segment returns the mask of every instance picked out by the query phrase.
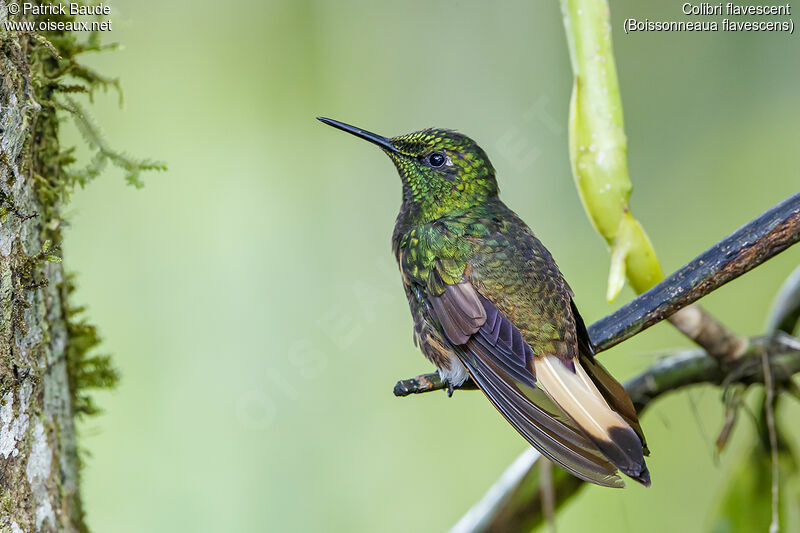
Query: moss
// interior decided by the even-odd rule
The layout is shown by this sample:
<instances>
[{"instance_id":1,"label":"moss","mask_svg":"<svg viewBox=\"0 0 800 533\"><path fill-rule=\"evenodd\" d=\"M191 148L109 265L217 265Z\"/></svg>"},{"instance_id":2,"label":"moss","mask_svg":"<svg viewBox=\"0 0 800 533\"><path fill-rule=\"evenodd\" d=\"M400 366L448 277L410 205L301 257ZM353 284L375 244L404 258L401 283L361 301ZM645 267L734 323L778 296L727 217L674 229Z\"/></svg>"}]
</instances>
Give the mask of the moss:
<instances>
[{"instance_id":1,"label":"moss","mask_svg":"<svg viewBox=\"0 0 800 533\"><path fill-rule=\"evenodd\" d=\"M4 189L10 191L18 176L24 176L31 187L16 199L0 190L0 219L5 223L9 216L28 222L27 242L18 237L12 248L11 278L3 281L13 287L10 327L2 330L4 338L27 334L26 311L33 302L46 302L50 314L57 322L42 330L44 337L32 350L45 350L51 333L58 331L59 338L66 338L64 354L72 417L78 418L94 414L100 410L92 397L92 390L114 387L119 378L109 355L96 352L102 342L96 327L89 322L84 309L73 304L74 276L64 274L62 266L47 263L61 263L59 251L64 223L61 211L76 186L85 186L110 164L121 168L128 183L140 187L142 171L165 169L162 164L147 160L136 160L110 148L97 127L80 103L81 99L90 101L97 90L120 90L117 80L104 77L80 63L80 55L114 48L100 45L100 34L60 32L11 34L0 29L1 46L11 68L4 69L1 83L24 104L22 120L28 132L22 153L11 162L6 154L0 155L0 165L7 177ZM28 365L13 350L11 342L0 358L1 386L16 388L23 381L18 374L18 365ZM74 120L91 155L85 163L77 160L75 147L62 144L60 129L65 120ZM62 493L62 515L79 531L87 531L79 493ZM66 470L79 478L81 459L74 442L68 439L63 449L60 465L71 464ZM0 498L0 515L20 514L15 504ZM47 431L59 443L64 443L60 424L50 421ZM34 370L23 378L34 383L41 379L40 371ZM69 21L74 17L54 16L49 19ZM28 353L32 360L44 360L45 356ZM31 296L36 291L43 291L42 295Z\"/></svg>"},{"instance_id":2,"label":"moss","mask_svg":"<svg viewBox=\"0 0 800 533\"><path fill-rule=\"evenodd\" d=\"M106 77L80 63L77 57L87 53L114 49L115 45L101 45L99 33L89 33L86 40L78 40L76 32L51 31L28 38L31 77L30 81L35 100L40 106L29 147L30 159L40 205L50 207L66 201L75 186L84 186L99 175L109 163L123 170L126 182L137 187L142 187L141 173L150 170L166 170L163 163L146 159L135 159L109 147L97 125L74 96L85 95L91 101L96 91L114 89L121 95L118 79ZM74 121L87 146L94 153L89 162L81 167L75 156L75 146L62 147L59 138L59 127L62 119L67 117ZM52 208L43 214L47 227L58 228L59 214ZM52 16L53 21L73 21L73 16ZM55 240L56 235L46 235Z\"/></svg>"},{"instance_id":3,"label":"moss","mask_svg":"<svg viewBox=\"0 0 800 533\"><path fill-rule=\"evenodd\" d=\"M61 522L80 531L86 530L79 492L74 490L80 476L80 458L71 423L64 436L61 416L80 418L100 411L92 396L92 390L113 387L119 379L108 355L97 352L101 341L96 328L87 320L84 310L71 304L75 278L64 274L59 253L64 223L61 210L76 186L85 186L110 164L121 168L128 183L141 187L141 172L165 168L158 162L133 159L109 147L91 118L82 107L81 100L90 101L97 90L119 89L117 80L104 77L79 63L83 53L109 49L101 45L98 34L60 32L32 33L11 33L0 29L0 89L10 105L3 107L4 149L0 155L0 221L3 225L3 256L0 260L0 276L3 288L0 292L0 391L14 390L29 383L37 389L29 407L32 418L42 413L46 395L50 393L55 416L47 419L46 431L53 448L53 459L60 467L67 485L47 488L52 499L59 502ZM17 505L31 496L23 464L18 462L4 468L2 488L11 490L0 494L0 522L30 520L31 508ZM77 161L76 147L62 144L60 129L65 120L74 120L90 153L87 162ZM40 386L48 371L42 363L46 361L61 364L60 353L48 353L63 346L67 383L59 373L51 382L55 389ZM30 450L30 431L20 449ZM65 391L68 387L70 403L67 410ZM53 15L51 21L72 19Z\"/></svg>"},{"instance_id":4,"label":"moss","mask_svg":"<svg viewBox=\"0 0 800 533\"><path fill-rule=\"evenodd\" d=\"M62 221L59 206L65 203L76 186L84 186L99 175L109 162L122 169L128 182L139 188L142 184L140 176L144 170L165 170L164 164L148 160L136 160L110 148L92 119L74 97L84 95L91 101L96 91L117 90L121 94L118 80L106 77L80 63L78 59L83 54L113 49L116 45L102 45L99 33L50 31L19 36L19 57L27 61L31 76L25 81L33 101L37 103L32 114L34 122L31 137L26 144L28 169L34 179L37 202L41 209L42 251L25 262L23 286L31 291L41 287L35 276L36 268L46 261L61 261L49 250L50 242L61 243ZM93 354L100 342L96 327L87 322L83 308L71 306L70 297L74 289L73 276L66 276L60 287L63 315L68 330L67 363L73 410L76 415L89 415L97 412L98 408L87 391L92 389L113 387L119 378L108 355ZM67 118L73 119L93 157L82 167L76 158L74 146L62 146L59 135L61 122ZM73 21L75 16L50 16L51 21ZM4 207L11 212L16 208L10 204Z\"/></svg>"},{"instance_id":5,"label":"moss","mask_svg":"<svg viewBox=\"0 0 800 533\"><path fill-rule=\"evenodd\" d=\"M0 497L0 515L6 516L10 514L14 507L14 502L11 494L5 493Z\"/></svg>"},{"instance_id":6,"label":"moss","mask_svg":"<svg viewBox=\"0 0 800 533\"><path fill-rule=\"evenodd\" d=\"M71 294L74 290L74 275L68 275L60 285L61 294L68 331L69 342L66 355L72 407L76 416L92 415L98 413L99 409L88 392L93 389L111 389L118 383L119 374L112 364L110 356L106 354L94 354L95 349L101 344L101 339L95 326L88 323L85 318L85 309L81 307L73 307L69 305Z\"/></svg>"},{"instance_id":7,"label":"moss","mask_svg":"<svg viewBox=\"0 0 800 533\"><path fill-rule=\"evenodd\" d=\"M84 310L69 302L74 288L73 278L64 274L59 252L64 224L61 210L76 186L85 186L109 164L122 168L128 182L139 187L141 172L164 167L156 162L135 160L110 148L79 102L91 99L97 90L118 89L118 83L82 66L78 57L87 52L104 50L97 34L57 32L41 33L13 33L0 28L0 88L2 103L4 148L0 157L0 211L2 255L0 265L0 391L32 390L28 415L43 420L63 486L47 486L49 498L60 507L56 515L61 527L86 531L79 491L75 491L80 475L80 460L72 424L63 419L91 415L99 410L91 395L92 389L112 387L119 379L108 355L96 353L101 342L96 328L87 321ZM23 525L31 522L32 507L20 504L31 499L31 486L25 479L25 461L5 463L0 496L0 522L6 527L11 520ZM74 120L91 154L86 164L77 161L75 146L65 146L59 136L63 120ZM31 431L18 444L23 459L31 451L32 435ZM45 362L59 365L58 371L51 374ZM66 367L66 384L62 371Z\"/></svg>"},{"instance_id":8,"label":"moss","mask_svg":"<svg viewBox=\"0 0 800 533\"><path fill-rule=\"evenodd\" d=\"M140 174L148 170L164 170L164 165L155 161L134 159L109 147L96 124L77 100L82 96L91 101L97 91L117 90L121 94L118 80L106 77L82 64L79 59L83 54L113 49L115 45L101 45L99 33L55 31L12 35L7 32L1 36L3 50L16 66L16 71L7 73L30 101L26 118L32 125L22 158L21 172L33 178L38 213L22 213L5 193L0 199L0 217L17 216L21 218L37 216L42 248L39 253L21 260L15 285L22 291L37 290L45 286L47 277L40 274L45 262L59 262L60 258L51 248L57 248L62 239L61 229L64 225L60 210L76 186L84 186L101 173L109 163L122 169L127 182L139 188L142 184ZM93 353L101 342L96 328L87 322L83 308L71 306L70 296L74 289L73 277L66 276L60 287L62 311L69 337L66 356L73 410L76 415L89 415L97 412L98 408L87 391L92 389L113 387L119 378L108 356ZM92 155L87 163L81 164L75 156L76 146L62 146L59 127L66 118L74 121ZM24 315L26 299L18 295L14 302L14 329L25 332ZM75 17L54 15L49 17L53 22L72 21ZM0 164L11 167L9 160L0 160Z\"/></svg>"}]
</instances>

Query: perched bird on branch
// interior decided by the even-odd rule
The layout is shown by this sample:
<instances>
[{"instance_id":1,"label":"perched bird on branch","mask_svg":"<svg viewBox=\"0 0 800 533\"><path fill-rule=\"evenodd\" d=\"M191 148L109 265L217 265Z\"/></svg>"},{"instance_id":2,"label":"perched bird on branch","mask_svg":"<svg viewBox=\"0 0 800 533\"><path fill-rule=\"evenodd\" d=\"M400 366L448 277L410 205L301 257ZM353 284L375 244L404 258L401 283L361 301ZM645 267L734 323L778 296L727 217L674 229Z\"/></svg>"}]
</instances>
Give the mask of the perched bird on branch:
<instances>
[{"instance_id":1,"label":"perched bird on branch","mask_svg":"<svg viewBox=\"0 0 800 533\"><path fill-rule=\"evenodd\" d=\"M595 360L586 328L573 300L573 295L551 255L526 224L499 199L495 172L485 152L472 139L450 130L429 129L389 139L325 117L320 121L378 145L392 159L402 180L403 199L393 236L393 250L399 264L414 323L415 340L451 390L471 377L501 414L537 450L579 478L603 486L624 487L617 470L643 484L651 484L644 457L649 452L632 403L625 389Z\"/></svg>"}]
</instances>

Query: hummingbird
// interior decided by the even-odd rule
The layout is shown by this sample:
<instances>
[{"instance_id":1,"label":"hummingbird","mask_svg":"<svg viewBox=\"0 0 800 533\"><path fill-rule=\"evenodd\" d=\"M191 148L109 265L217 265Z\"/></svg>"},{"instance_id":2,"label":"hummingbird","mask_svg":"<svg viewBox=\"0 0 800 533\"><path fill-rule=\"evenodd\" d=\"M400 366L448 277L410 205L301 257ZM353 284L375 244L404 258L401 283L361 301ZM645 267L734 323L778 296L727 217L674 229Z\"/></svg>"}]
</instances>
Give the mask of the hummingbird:
<instances>
[{"instance_id":1,"label":"hummingbird","mask_svg":"<svg viewBox=\"0 0 800 533\"><path fill-rule=\"evenodd\" d=\"M317 117L322 122L379 146L393 162L402 181L402 201L391 241L413 320L414 340L428 360L433 363L450 393L470 377L504 418L539 452L580 479L603 486L624 487L618 471L649 487L651 478L643 456L650 454L632 402L622 385L596 360L586 326L575 304L573 293L551 255L527 225L500 199L495 171L485 151L466 135L447 129L426 129L390 139L332 119Z\"/></svg>"}]
</instances>

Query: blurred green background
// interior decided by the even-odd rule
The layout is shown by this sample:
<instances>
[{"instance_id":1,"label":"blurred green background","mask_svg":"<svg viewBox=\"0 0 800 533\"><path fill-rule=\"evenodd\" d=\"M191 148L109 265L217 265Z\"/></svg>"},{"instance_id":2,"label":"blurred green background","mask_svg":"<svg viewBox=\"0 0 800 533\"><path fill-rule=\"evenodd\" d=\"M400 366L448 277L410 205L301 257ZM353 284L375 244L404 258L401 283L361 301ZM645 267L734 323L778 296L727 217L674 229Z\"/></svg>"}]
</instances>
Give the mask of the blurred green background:
<instances>
[{"instance_id":1,"label":"blurred green background","mask_svg":"<svg viewBox=\"0 0 800 533\"><path fill-rule=\"evenodd\" d=\"M145 175L146 188L134 191L113 171L73 196L64 251L66 266L79 274L75 303L87 304L123 377L118 389L96 395L106 413L80 423L81 444L89 453L82 476L85 505L92 531L443 531L456 522L526 445L478 392L396 399L392 394L393 382L432 369L412 344L410 316L390 250L390 236L400 200L400 183L389 160L373 147L315 121L317 114L332 117L390 136L434 125L465 131L485 148L497 169L503 199L531 225L559 262L589 323L633 297L627 288L613 306L604 302L609 254L584 215L569 172L566 131L571 75L558 2L410 2L296 1L169 2L115 0L113 31L103 37L125 48L84 59L105 74L122 78L126 107L119 109L116 94L99 95L91 109L114 147L168 162L168 173ZM668 273L734 229L798 189L800 40L787 34L665 33L623 34L624 17L685 21L678 2L611 1L615 47L629 142L634 212L648 231ZM660 400L642 421L651 447L652 488L603 489L589 486L558 515L559 531L705 531L730 471L753 438L753 422L743 416L727 452L715 458L713 442L722 423L721 390L701 387ZM797 247L702 301L739 334L758 335L779 284L800 261ZM659 325L601 357L622 380L656 360L661 349L690 345L667 325ZM781 417L797 420L798 406L786 401Z\"/></svg>"}]
</instances>

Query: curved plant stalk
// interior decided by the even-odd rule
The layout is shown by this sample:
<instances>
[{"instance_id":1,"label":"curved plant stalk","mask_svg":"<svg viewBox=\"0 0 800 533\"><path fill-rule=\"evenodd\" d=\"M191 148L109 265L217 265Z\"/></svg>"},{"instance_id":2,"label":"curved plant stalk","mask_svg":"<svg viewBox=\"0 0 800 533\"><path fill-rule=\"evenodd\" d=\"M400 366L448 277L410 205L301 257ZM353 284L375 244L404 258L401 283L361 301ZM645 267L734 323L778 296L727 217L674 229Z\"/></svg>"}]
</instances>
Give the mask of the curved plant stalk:
<instances>
[{"instance_id":1,"label":"curved plant stalk","mask_svg":"<svg viewBox=\"0 0 800 533\"><path fill-rule=\"evenodd\" d=\"M574 77L569 120L569 147L572 172L582 202L591 222L610 247L611 260L606 297L612 303L623 287L626 279L637 294L643 293L661 281L664 277L653 246L640 223L633 216L630 205L632 185L629 177L627 159L627 140L624 130L622 106L613 51L608 4L606 0L560 0ZM715 357L735 357L746 351L746 339L734 334L699 306L691 306L671 317L669 322Z\"/></svg>"},{"instance_id":2,"label":"curved plant stalk","mask_svg":"<svg viewBox=\"0 0 800 533\"><path fill-rule=\"evenodd\" d=\"M626 276L636 293L644 292L663 279L663 274L652 245L643 228L632 215L629 201L632 189L627 162L627 140L624 131L622 107L612 46L608 4L605 0L561 0L561 4L574 76L574 84L570 106L569 129L569 147L572 172L584 207L593 225L610 246L611 262L606 298L612 303L623 287Z\"/></svg>"}]
</instances>

